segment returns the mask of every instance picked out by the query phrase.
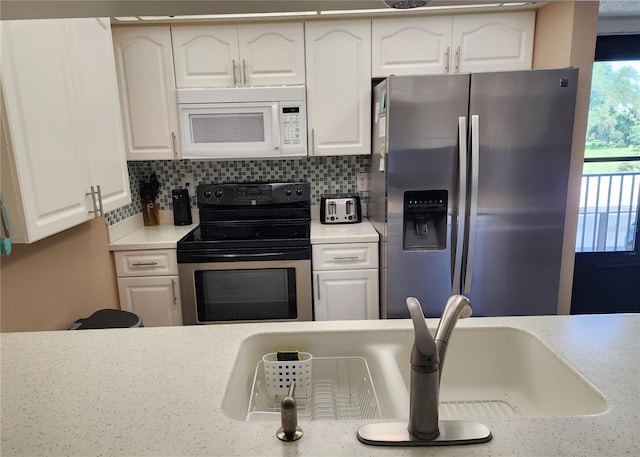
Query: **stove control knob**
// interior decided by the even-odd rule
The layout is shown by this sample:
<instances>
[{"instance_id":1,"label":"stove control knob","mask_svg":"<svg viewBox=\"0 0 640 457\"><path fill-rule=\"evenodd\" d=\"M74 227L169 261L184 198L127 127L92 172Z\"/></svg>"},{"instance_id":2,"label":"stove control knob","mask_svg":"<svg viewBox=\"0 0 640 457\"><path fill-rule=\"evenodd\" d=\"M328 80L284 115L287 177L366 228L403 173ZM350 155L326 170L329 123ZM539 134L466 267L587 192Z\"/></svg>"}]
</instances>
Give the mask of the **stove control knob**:
<instances>
[{"instance_id":1,"label":"stove control knob","mask_svg":"<svg viewBox=\"0 0 640 457\"><path fill-rule=\"evenodd\" d=\"M221 189L216 189L215 192L215 197L219 199L220 198L222 198L223 194L223 193Z\"/></svg>"},{"instance_id":2,"label":"stove control knob","mask_svg":"<svg viewBox=\"0 0 640 457\"><path fill-rule=\"evenodd\" d=\"M288 197L292 195L292 189L289 187L288 187L284 189L284 195Z\"/></svg>"},{"instance_id":3,"label":"stove control knob","mask_svg":"<svg viewBox=\"0 0 640 457\"><path fill-rule=\"evenodd\" d=\"M205 189L203 194L205 198L209 199L212 195L212 193L211 189L207 188L208 189Z\"/></svg>"},{"instance_id":4,"label":"stove control knob","mask_svg":"<svg viewBox=\"0 0 640 457\"><path fill-rule=\"evenodd\" d=\"M303 188L301 187L297 187L295 192L296 192L297 197L298 196L302 196L304 192Z\"/></svg>"}]
</instances>

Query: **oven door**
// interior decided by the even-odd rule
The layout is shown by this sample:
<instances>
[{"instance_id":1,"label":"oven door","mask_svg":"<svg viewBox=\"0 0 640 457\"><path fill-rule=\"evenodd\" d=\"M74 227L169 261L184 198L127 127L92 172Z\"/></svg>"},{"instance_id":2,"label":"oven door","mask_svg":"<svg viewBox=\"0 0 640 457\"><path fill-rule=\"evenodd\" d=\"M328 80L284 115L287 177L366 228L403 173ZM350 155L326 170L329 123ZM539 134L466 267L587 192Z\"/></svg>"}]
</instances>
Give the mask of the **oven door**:
<instances>
[{"instance_id":1,"label":"oven door","mask_svg":"<svg viewBox=\"0 0 640 457\"><path fill-rule=\"evenodd\" d=\"M304 260L279 260L189 263L179 265L182 300L183 321L185 325L198 324L280 321L312 321L311 264L309 259Z\"/></svg>"}]
</instances>

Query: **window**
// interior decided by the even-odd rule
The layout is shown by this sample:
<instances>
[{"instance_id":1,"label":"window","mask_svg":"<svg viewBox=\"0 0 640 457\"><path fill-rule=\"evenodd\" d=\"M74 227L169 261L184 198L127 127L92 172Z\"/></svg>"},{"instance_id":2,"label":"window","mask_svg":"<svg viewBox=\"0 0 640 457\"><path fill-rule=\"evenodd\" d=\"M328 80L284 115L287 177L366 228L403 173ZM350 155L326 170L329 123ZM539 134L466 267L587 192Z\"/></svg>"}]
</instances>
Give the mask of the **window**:
<instances>
[{"instance_id":1,"label":"window","mask_svg":"<svg viewBox=\"0 0 640 457\"><path fill-rule=\"evenodd\" d=\"M598 37L592 83L585 155L580 201L576 252L609 252L634 251L638 239L638 215L640 196L640 35L628 36L610 36Z\"/></svg>"}]
</instances>

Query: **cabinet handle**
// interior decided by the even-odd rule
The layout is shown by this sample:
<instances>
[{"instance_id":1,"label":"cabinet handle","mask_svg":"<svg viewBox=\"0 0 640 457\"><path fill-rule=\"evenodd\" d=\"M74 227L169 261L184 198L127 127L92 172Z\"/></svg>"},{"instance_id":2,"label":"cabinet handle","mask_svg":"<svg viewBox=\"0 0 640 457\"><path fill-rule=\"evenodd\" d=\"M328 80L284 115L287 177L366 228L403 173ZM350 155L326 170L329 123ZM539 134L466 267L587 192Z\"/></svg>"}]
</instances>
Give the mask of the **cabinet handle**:
<instances>
[{"instance_id":1,"label":"cabinet handle","mask_svg":"<svg viewBox=\"0 0 640 457\"><path fill-rule=\"evenodd\" d=\"M445 73L449 73L450 69L450 47L447 47L445 53Z\"/></svg>"},{"instance_id":2,"label":"cabinet handle","mask_svg":"<svg viewBox=\"0 0 640 457\"><path fill-rule=\"evenodd\" d=\"M333 260L357 260L359 257L356 255L348 255L343 256L334 256Z\"/></svg>"},{"instance_id":3,"label":"cabinet handle","mask_svg":"<svg viewBox=\"0 0 640 457\"><path fill-rule=\"evenodd\" d=\"M234 60L232 60L233 74L233 83L235 87L237 84L236 66L236 61Z\"/></svg>"},{"instance_id":4,"label":"cabinet handle","mask_svg":"<svg viewBox=\"0 0 640 457\"><path fill-rule=\"evenodd\" d=\"M91 186L91 192L84 194L88 196L90 195L92 200L93 210L87 212L94 215L94 219L99 217L104 216L103 204L100 185L95 186L97 187Z\"/></svg>"},{"instance_id":5,"label":"cabinet handle","mask_svg":"<svg viewBox=\"0 0 640 457\"><path fill-rule=\"evenodd\" d=\"M311 143L312 155L316 155L315 135L315 130L313 127L311 130Z\"/></svg>"},{"instance_id":6,"label":"cabinet handle","mask_svg":"<svg viewBox=\"0 0 640 457\"><path fill-rule=\"evenodd\" d=\"M245 87L247 84L247 67L245 59L242 59L242 70L243 80Z\"/></svg>"},{"instance_id":7,"label":"cabinet handle","mask_svg":"<svg viewBox=\"0 0 640 457\"><path fill-rule=\"evenodd\" d=\"M176 295L176 291L175 286L176 288L176 283L174 279L172 279L171 282L172 293L173 299L173 304L176 305L177 299Z\"/></svg>"},{"instance_id":8,"label":"cabinet handle","mask_svg":"<svg viewBox=\"0 0 640 457\"><path fill-rule=\"evenodd\" d=\"M460 61L460 56L461 50L459 46L458 45L456 52L456 60L455 69L455 73L459 73Z\"/></svg>"},{"instance_id":9,"label":"cabinet handle","mask_svg":"<svg viewBox=\"0 0 640 457\"><path fill-rule=\"evenodd\" d=\"M316 276L316 280L317 298L319 302L321 298L320 293L320 276L318 273Z\"/></svg>"},{"instance_id":10,"label":"cabinet handle","mask_svg":"<svg viewBox=\"0 0 640 457\"><path fill-rule=\"evenodd\" d=\"M153 266L157 265L157 262L153 261L149 262L137 262L132 264L132 266Z\"/></svg>"},{"instance_id":11,"label":"cabinet handle","mask_svg":"<svg viewBox=\"0 0 640 457\"><path fill-rule=\"evenodd\" d=\"M98 204L99 215L103 217L104 217L103 201L101 191L101 186L99 185L96 186L97 190Z\"/></svg>"},{"instance_id":12,"label":"cabinet handle","mask_svg":"<svg viewBox=\"0 0 640 457\"><path fill-rule=\"evenodd\" d=\"M177 158L176 138L176 136L175 132L171 132L171 140L173 151L174 158Z\"/></svg>"},{"instance_id":13,"label":"cabinet handle","mask_svg":"<svg viewBox=\"0 0 640 457\"><path fill-rule=\"evenodd\" d=\"M98 210L97 203L95 197L95 190L94 186L91 186L91 190L90 192L85 194L87 196L91 195L93 210L88 211L89 214L94 214L95 219L96 218L98 217Z\"/></svg>"}]
</instances>

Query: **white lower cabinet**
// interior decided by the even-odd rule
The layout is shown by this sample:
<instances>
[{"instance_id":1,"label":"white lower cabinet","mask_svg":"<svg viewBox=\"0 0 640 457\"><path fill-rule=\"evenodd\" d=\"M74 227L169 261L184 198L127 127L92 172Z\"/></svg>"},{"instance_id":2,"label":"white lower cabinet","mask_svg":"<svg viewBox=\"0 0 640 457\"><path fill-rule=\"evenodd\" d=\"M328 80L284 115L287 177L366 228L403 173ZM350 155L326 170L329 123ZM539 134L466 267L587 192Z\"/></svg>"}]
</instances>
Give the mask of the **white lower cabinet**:
<instances>
[{"instance_id":1,"label":"white lower cabinet","mask_svg":"<svg viewBox=\"0 0 640 457\"><path fill-rule=\"evenodd\" d=\"M346 243L344 244L324 244L312 246L313 256L314 298L314 312L315 320L346 320L379 319L379 301L378 254L377 243Z\"/></svg>"},{"instance_id":2,"label":"white lower cabinet","mask_svg":"<svg viewBox=\"0 0 640 457\"><path fill-rule=\"evenodd\" d=\"M170 276L118 278L119 294L121 309L135 313L141 318L145 327L166 326L177 326L182 325L180 290L178 276Z\"/></svg>"},{"instance_id":3,"label":"white lower cabinet","mask_svg":"<svg viewBox=\"0 0 640 457\"><path fill-rule=\"evenodd\" d=\"M141 318L145 327L166 326L182 326L182 310L176 253L175 249L151 249L134 251L120 251L114 253L116 266L119 295L121 309L135 313Z\"/></svg>"}]
</instances>

